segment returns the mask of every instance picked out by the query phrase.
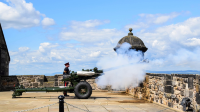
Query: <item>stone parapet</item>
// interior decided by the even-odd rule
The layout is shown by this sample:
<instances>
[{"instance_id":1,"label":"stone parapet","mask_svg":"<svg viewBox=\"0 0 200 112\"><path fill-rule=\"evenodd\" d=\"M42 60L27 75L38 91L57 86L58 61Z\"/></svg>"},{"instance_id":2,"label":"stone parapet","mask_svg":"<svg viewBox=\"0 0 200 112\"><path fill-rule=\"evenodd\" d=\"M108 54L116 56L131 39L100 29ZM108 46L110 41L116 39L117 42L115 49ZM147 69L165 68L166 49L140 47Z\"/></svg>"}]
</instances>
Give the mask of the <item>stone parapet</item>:
<instances>
[{"instance_id":1,"label":"stone parapet","mask_svg":"<svg viewBox=\"0 0 200 112\"><path fill-rule=\"evenodd\" d=\"M192 102L193 107L196 111L200 109L200 93L199 89L200 85L200 75L194 74L161 74L147 73L145 77L145 80L139 84L138 83L138 87L130 87L126 89L126 92L140 99L144 99L148 101L164 105L181 110L183 110L183 106L181 105L181 101L185 98L189 98ZM62 74L57 74L53 76L37 75L27 75L5 76L0 76L0 91L8 91L13 90L16 85L18 84L22 85L26 88L48 87L55 87L62 86L65 84L60 80L64 79ZM102 89L95 82L97 81L94 79L88 79L87 82L91 85L93 90L97 90ZM108 85L103 89L112 90L111 86Z\"/></svg>"},{"instance_id":2,"label":"stone parapet","mask_svg":"<svg viewBox=\"0 0 200 112\"><path fill-rule=\"evenodd\" d=\"M0 91L7 91L14 90L14 87L17 85L22 85L26 88L32 88L49 87L53 87L64 86L64 82L60 80L64 79L62 74L57 74L53 76L37 75L24 75L8 76L0 76ZM95 82L95 79L90 79L86 80L92 87L93 90L98 89L100 89Z\"/></svg>"},{"instance_id":3,"label":"stone parapet","mask_svg":"<svg viewBox=\"0 0 200 112\"><path fill-rule=\"evenodd\" d=\"M148 100L148 101L160 104L169 106L169 107L181 110L185 110L182 108L184 108L181 104L183 98L189 98L192 102L193 108L195 111L199 111L200 107L200 103L199 86L199 75L195 74L159 74L147 73L145 79L142 83L142 87L141 85L135 88L131 87L126 90L127 93L132 95L138 98Z\"/></svg>"}]
</instances>

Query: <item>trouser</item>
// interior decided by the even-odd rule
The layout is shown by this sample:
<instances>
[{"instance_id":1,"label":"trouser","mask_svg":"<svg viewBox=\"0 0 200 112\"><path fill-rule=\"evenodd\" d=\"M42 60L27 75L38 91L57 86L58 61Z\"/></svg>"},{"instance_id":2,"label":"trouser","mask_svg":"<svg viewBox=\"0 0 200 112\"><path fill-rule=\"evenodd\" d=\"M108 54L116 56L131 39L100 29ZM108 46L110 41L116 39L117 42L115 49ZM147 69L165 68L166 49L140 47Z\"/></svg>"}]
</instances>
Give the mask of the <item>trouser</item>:
<instances>
[{"instance_id":1,"label":"trouser","mask_svg":"<svg viewBox=\"0 0 200 112\"><path fill-rule=\"evenodd\" d=\"M71 76L67 74L63 74L63 79L65 79ZM68 81L64 81L64 86L67 86L69 82Z\"/></svg>"},{"instance_id":2,"label":"trouser","mask_svg":"<svg viewBox=\"0 0 200 112\"><path fill-rule=\"evenodd\" d=\"M64 81L64 86L68 86L69 81L68 83L68 81Z\"/></svg>"}]
</instances>

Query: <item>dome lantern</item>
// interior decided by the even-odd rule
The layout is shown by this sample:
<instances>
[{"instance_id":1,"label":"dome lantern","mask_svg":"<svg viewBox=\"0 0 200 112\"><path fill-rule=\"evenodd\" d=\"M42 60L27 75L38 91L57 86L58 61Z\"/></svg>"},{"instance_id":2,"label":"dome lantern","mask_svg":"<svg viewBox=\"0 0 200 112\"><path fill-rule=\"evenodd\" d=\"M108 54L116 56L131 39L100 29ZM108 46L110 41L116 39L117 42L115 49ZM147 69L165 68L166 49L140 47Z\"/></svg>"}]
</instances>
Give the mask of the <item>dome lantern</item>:
<instances>
[{"instance_id":1,"label":"dome lantern","mask_svg":"<svg viewBox=\"0 0 200 112\"><path fill-rule=\"evenodd\" d=\"M147 48L141 39L136 36L134 36L132 32L132 28L129 28L130 33L129 31L128 36L126 36L120 39L117 45L114 49L115 51L119 48L120 48L121 45L125 42L129 43L131 45L130 49L135 49L137 51L142 51L144 54L146 52L148 48Z\"/></svg>"}]
</instances>

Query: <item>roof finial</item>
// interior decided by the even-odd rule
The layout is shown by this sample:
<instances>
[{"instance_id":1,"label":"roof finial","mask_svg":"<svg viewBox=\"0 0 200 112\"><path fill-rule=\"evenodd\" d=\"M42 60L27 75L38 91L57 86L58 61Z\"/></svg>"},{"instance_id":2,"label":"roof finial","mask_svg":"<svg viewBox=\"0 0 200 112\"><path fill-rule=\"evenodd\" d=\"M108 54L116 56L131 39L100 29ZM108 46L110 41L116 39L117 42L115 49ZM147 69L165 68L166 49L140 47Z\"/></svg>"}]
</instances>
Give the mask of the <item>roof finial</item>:
<instances>
[{"instance_id":1,"label":"roof finial","mask_svg":"<svg viewBox=\"0 0 200 112\"><path fill-rule=\"evenodd\" d=\"M132 30L132 28L129 28L130 33L129 31L128 35L133 35Z\"/></svg>"},{"instance_id":2,"label":"roof finial","mask_svg":"<svg viewBox=\"0 0 200 112\"><path fill-rule=\"evenodd\" d=\"M132 28L129 28L129 31L132 32Z\"/></svg>"}]
</instances>

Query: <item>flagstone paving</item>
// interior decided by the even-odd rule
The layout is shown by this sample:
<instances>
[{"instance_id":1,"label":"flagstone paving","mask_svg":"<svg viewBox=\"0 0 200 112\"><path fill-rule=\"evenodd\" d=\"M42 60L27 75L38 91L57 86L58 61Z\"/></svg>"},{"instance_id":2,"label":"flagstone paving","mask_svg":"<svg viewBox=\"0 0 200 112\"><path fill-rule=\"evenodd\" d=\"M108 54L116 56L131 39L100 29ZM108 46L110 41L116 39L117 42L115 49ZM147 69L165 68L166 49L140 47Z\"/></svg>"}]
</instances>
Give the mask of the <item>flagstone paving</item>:
<instances>
[{"instance_id":1,"label":"flagstone paving","mask_svg":"<svg viewBox=\"0 0 200 112\"><path fill-rule=\"evenodd\" d=\"M94 91L89 99L79 99L75 98L73 93L68 93L69 97L65 97L64 101L66 102L64 105L65 112L83 112L87 111L94 112L158 112L162 110L164 110L161 112L178 112L177 110L168 108L154 103L133 103L138 101L139 100L134 98L130 95L122 94L123 93L115 92L116 93L110 92ZM58 96L63 94L61 93L63 92L57 92L43 93L37 92L39 93L24 93L20 96L16 98L12 98L12 91L3 91L5 92L0 92L0 112L7 112L18 111L37 108L45 106L52 104L54 104L55 105L34 110L29 111L31 112L59 112ZM75 106L79 108L72 107Z\"/></svg>"}]
</instances>

